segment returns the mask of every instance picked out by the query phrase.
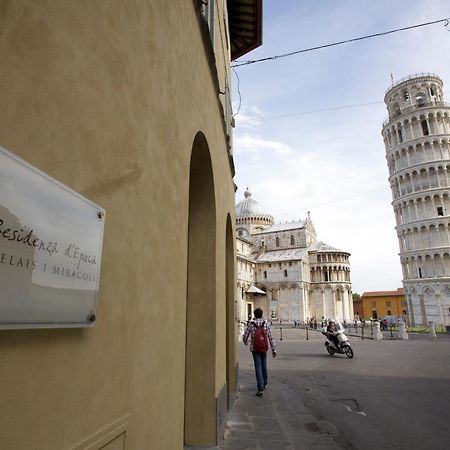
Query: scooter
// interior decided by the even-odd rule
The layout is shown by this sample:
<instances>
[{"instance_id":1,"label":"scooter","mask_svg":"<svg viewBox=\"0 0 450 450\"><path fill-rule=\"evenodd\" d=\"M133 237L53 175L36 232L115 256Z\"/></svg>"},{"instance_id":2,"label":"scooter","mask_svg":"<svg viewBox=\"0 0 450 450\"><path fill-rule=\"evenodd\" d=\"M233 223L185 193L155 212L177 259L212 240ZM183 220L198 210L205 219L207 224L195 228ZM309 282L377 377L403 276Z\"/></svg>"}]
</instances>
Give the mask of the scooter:
<instances>
[{"instance_id":1,"label":"scooter","mask_svg":"<svg viewBox=\"0 0 450 450\"><path fill-rule=\"evenodd\" d=\"M330 355L334 355L335 353L344 354L350 359L353 358L354 354L353 350L349 342L348 338L345 334L345 328L340 323L336 322L336 330L334 333L338 341L338 345L336 345L335 341L328 336L325 327L322 331L322 335L323 333L327 338L325 344L327 351Z\"/></svg>"}]
</instances>

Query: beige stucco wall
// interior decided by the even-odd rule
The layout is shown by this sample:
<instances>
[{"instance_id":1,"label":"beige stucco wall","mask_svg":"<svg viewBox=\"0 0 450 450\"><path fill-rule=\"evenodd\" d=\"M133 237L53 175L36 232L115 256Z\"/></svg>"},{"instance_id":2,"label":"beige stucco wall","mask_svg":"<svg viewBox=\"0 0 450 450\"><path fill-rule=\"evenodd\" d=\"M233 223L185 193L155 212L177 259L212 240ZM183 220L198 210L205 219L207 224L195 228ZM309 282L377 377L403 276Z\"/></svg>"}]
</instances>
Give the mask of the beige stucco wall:
<instances>
[{"instance_id":1,"label":"beige stucco wall","mask_svg":"<svg viewBox=\"0 0 450 450\"><path fill-rule=\"evenodd\" d=\"M216 329L214 386L218 396L226 382L225 264L226 222L229 213L234 224L234 194L217 87L210 68L211 60L193 1L117 0L76 1L60 0L3 0L0 5L0 145L106 209L105 233L96 328L90 329L69 329L0 331L0 397L4 406L0 418L0 448L19 450L88 448L113 429L126 429L127 449L181 449L183 445L185 325L186 305L190 152L197 132L202 131L208 143L213 171L216 214L216 299Z\"/></svg>"}]
</instances>

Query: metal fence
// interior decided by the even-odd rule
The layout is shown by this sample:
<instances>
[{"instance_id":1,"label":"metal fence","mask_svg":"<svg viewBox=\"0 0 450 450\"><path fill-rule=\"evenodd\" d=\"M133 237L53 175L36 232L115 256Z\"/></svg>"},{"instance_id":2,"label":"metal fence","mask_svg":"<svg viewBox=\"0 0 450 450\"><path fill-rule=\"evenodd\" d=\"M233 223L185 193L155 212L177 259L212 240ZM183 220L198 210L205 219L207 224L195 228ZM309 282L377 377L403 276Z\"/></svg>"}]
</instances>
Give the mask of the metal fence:
<instances>
[{"instance_id":1,"label":"metal fence","mask_svg":"<svg viewBox=\"0 0 450 450\"><path fill-rule=\"evenodd\" d=\"M269 321L274 338L281 341L293 339L298 340L305 340L316 339L320 337L322 329L327 326L327 321L310 324L297 321L292 322L284 321ZM374 339L375 326L373 321L363 321L358 323L353 322L344 324L345 332L348 336L363 339ZM397 324L387 324L389 325L380 327L384 339L401 339L399 327ZM417 326L413 327L406 327L407 334L430 334L430 328L427 326ZM448 334L447 328L444 324L435 325L435 330L438 335L443 335ZM247 322L241 322L241 332L244 333Z\"/></svg>"}]
</instances>

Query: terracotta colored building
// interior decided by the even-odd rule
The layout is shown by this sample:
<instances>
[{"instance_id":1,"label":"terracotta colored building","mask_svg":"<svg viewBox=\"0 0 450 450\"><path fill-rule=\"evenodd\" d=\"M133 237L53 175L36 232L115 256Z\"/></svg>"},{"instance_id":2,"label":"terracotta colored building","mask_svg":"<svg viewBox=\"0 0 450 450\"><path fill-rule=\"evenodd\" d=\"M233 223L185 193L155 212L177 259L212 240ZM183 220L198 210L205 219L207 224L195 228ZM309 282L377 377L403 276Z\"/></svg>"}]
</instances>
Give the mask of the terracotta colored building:
<instances>
[{"instance_id":1,"label":"terracotta colored building","mask_svg":"<svg viewBox=\"0 0 450 450\"><path fill-rule=\"evenodd\" d=\"M395 291L380 291L364 292L359 301L353 303L355 315L359 315L360 319L380 319L386 316L407 316L407 307L403 288L399 288Z\"/></svg>"}]
</instances>

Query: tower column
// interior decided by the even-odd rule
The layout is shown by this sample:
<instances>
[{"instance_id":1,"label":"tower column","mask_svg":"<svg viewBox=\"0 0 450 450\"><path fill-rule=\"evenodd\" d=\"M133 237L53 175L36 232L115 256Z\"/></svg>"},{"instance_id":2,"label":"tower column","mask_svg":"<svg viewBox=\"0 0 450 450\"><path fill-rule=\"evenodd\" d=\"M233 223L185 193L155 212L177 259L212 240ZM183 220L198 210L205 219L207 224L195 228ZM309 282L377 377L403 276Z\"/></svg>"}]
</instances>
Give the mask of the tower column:
<instances>
[{"instance_id":1,"label":"tower column","mask_svg":"<svg viewBox=\"0 0 450 450\"><path fill-rule=\"evenodd\" d=\"M343 319L349 319L349 308L348 299L347 295L344 294L347 292L343 291L342 294L343 315Z\"/></svg>"},{"instance_id":2,"label":"tower column","mask_svg":"<svg viewBox=\"0 0 450 450\"><path fill-rule=\"evenodd\" d=\"M425 121L426 120L427 125L428 129L428 134L431 135L432 133L432 132L429 119L427 114Z\"/></svg>"},{"instance_id":3,"label":"tower column","mask_svg":"<svg viewBox=\"0 0 450 450\"><path fill-rule=\"evenodd\" d=\"M322 288L321 290L322 300L322 313L324 318L326 318L326 304L325 293L325 289Z\"/></svg>"},{"instance_id":4,"label":"tower column","mask_svg":"<svg viewBox=\"0 0 450 450\"><path fill-rule=\"evenodd\" d=\"M336 318L337 309L336 298L336 293L335 289L332 289L332 317Z\"/></svg>"},{"instance_id":5,"label":"tower column","mask_svg":"<svg viewBox=\"0 0 450 450\"><path fill-rule=\"evenodd\" d=\"M407 309L408 325L411 326L415 326L414 314L413 309L411 295L406 295L407 303Z\"/></svg>"},{"instance_id":6,"label":"tower column","mask_svg":"<svg viewBox=\"0 0 450 450\"><path fill-rule=\"evenodd\" d=\"M419 215L417 206L417 202L414 198L413 204L414 204L415 215L415 219L416 221L419 217Z\"/></svg>"},{"instance_id":7,"label":"tower column","mask_svg":"<svg viewBox=\"0 0 450 450\"><path fill-rule=\"evenodd\" d=\"M426 326L428 322L427 323L427 318L424 300L423 298L423 294L419 294L419 301L421 317L422 322L422 326Z\"/></svg>"}]
</instances>

